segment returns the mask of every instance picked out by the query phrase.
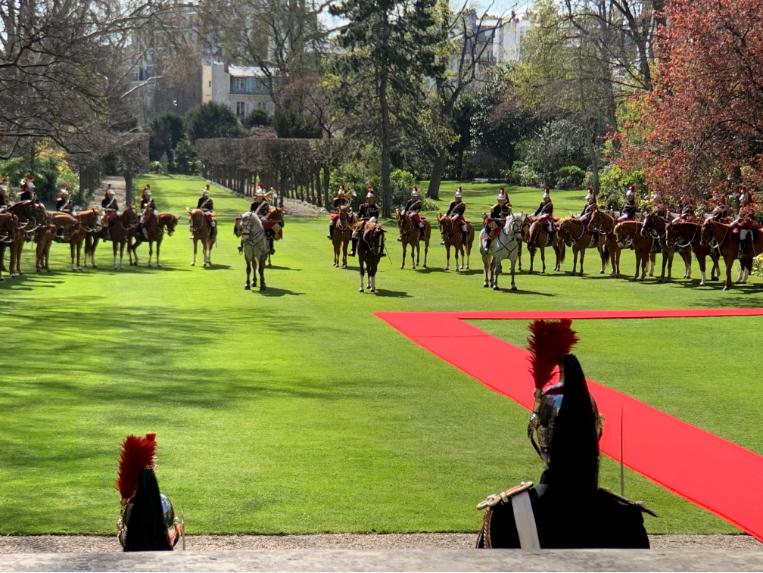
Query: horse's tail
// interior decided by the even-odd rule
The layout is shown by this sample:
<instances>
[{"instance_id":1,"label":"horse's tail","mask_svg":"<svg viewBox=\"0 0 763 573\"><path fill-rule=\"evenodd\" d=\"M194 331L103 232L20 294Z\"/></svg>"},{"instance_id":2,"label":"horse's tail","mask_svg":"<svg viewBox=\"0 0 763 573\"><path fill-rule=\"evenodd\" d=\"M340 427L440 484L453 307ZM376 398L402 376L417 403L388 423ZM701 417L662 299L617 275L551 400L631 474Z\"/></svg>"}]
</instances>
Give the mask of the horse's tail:
<instances>
[{"instance_id":1,"label":"horse's tail","mask_svg":"<svg viewBox=\"0 0 763 573\"><path fill-rule=\"evenodd\" d=\"M562 238L557 231L556 241L560 264L565 261L566 248L566 243Z\"/></svg>"}]
</instances>

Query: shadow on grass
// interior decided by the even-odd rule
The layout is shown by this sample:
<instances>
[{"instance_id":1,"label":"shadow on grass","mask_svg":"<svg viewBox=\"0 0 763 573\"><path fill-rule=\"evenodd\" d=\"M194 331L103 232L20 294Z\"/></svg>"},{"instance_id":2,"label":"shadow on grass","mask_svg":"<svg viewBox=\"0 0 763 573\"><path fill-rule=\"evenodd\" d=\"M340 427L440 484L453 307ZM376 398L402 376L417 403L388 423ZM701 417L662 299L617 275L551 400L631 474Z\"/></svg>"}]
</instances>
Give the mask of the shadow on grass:
<instances>
[{"instance_id":1,"label":"shadow on grass","mask_svg":"<svg viewBox=\"0 0 763 573\"><path fill-rule=\"evenodd\" d=\"M380 297L403 298L412 298L406 291L396 291L384 289L377 289L375 294Z\"/></svg>"},{"instance_id":2,"label":"shadow on grass","mask_svg":"<svg viewBox=\"0 0 763 573\"><path fill-rule=\"evenodd\" d=\"M265 267L269 270L277 270L296 271L300 271L303 269L299 268L294 268L285 266L273 265L274 266Z\"/></svg>"},{"instance_id":3,"label":"shadow on grass","mask_svg":"<svg viewBox=\"0 0 763 573\"><path fill-rule=\"evenodd\" d=\"M287 289L272 287L269 283L264 291L259 291L263 296L270 297L295 296L300 296L306 293L293 291ZM257 291L259 288L257 286ZM255 290L253 287L253 291Z\"/></svg>"}]
</instances>

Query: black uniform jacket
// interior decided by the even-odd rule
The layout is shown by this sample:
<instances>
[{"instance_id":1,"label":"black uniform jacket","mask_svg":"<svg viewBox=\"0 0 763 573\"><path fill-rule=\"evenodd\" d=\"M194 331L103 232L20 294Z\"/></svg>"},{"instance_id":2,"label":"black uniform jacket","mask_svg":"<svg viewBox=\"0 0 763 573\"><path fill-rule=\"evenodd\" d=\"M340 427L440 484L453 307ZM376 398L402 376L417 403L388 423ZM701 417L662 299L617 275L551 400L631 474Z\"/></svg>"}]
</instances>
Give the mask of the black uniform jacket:
<instances>
[{"instance_id":1,"label":"black uniform jacket","mask_svg":"<svg viewBox=\"0 0 763 573\"><path fill-rule=\"evenodd\" d=\"M626 200L623 209L623 214L627 214L630 216L635 216L636 212L636 205L635 198L631 200Z\"/></svg>"},{"instance_id":2,"label":"black uniform jacket","mask_svg":"<svg viewBox=\"0 0 763 573\"><path fill-rule=\"evenodd\" d=\"M335 197L333 200L333 206L335 209L339 209L339 207L344 206L350 204L350 201L345 197L339 198L341 197Z\"/></svg>"},{"instance_id":3,"label":"black uniform jacket","mask_svg":"<svg viewBox=\"0 0 763 573\"><path fill-rule=\"evenodd\" d=\"M465 211L466 205L462 201L460 202L452 201L449 206L449 208L446 214L448 216L452 215L456 215L463 216Z\"/></svg>"},{"instance_id":4,"label":"black uniform jacket","mask_svg":"<svg viewBox=\"0 0 763 573\"><path fill-rule=\"evenodd\" d=\"M503 205L499 203L494 205L491 209L490 214L490 219L502 219L508 217L511 213L511 206L507 203Z\"/></svg>"},{"instance_id":5,"label":"black uniform jacket","mask_svg":"<svg viewBox=\"0 0 763 573\"><path fill-rule=\"evenodd\" d=\"M358 212L358 218L363 219L369 219L373 217L378 219L380 215L380 210L377 204L364 203L360 205Z\"/></svg>"},{"instance_id":6,"label":"black uniform jacket","mask_svg":"<svg viewBox=\"0 0 763 573\"><path fill-rule=\"evenodd\" d=\"M118 203L116 199L117 198L104 198L101 203L101 208L106 209L118 210Z\"/></svg>"},{"instance_id":7,"label":"black uniform jacket","mask_svg":"<svg viewBox=\"0 0 763 573\"><path fill-rule=\"evenodd\" d=\"M66 211L71 211L73 206L70 200L68 199L58 199L56 203L56 210L59 211L68 210Z\"/></svg>"},{"instance_id":8,"label":"black uniform jacket","mask_svg":"<svg viewBox=\"0 0 763 573\"><path fill-rule=\"evenodd\" d=\"M421 210L422 206L422 202L421 199L411 199L406 203L405 210L406 212L409 211L417 212Z\"/></svg>"},{"instance_id":9,"label":"black uniform jacket","mask_svg":"<svg viewBox=\"0 0 763 573\"><path fill-rule=\"evenodd\" d=\"M31 200L35 197L34 196L33 192L29 190L24 190L21 194L19 198L19 201L26 201Z\"/></svg>"},{"instance_id":10,"label":"black uniform jacket","mask_svg":"<svg viewBox=\"0 0 763 573\"><path fill-rule=\"evenodd\" d=\"M593 212L596 208L596 203L594 202L587 202L580 214L581 217L587 214L589 214Z\"/></svg>"},{"instance_id":11,"label":"black uniform jacket","mask_svg":"<svg viewBox=\"0 0 763 573\"><path fill-rule=\"evenodd\" d=\"M197 208L199 209L211 211L213 210L213 201L210 197L206 198L202 196L198 199Z\"/></svg>"},{"instance_id":12,"label":"black uniform jacket","mask_svg":"<svg viewBox=\"0 0 763 573\"><path fill-rule=\"evenodd\" d=\"M255 212L258 214L263 215L267 214L269 210L269 203L265 200L257 202L252 202L250 207L250 211Z\"/></svg>"},{"instance_id":13,"label":"black uniform jacket","mask_svg":"<svg viewBox=\"0 0 763 573\"><path fill-rule=\"evenodd\" d=\"M542 201L534 214L536 216L547 214L552 217L553 213L553 202L550 200L547 202Z\"/></svg>"},{"instance_id":14,"label":"black uniform jacket","mask_svg":"<svg viewBox=\"0 0 763 573\"><path fill-rule=\"evenodd\" d=\"M152 210L156 210L156 206L153 198L149 199L142 199L141 202L141 209L145 210L149 206Z\"/></svg>"}]
</instances>

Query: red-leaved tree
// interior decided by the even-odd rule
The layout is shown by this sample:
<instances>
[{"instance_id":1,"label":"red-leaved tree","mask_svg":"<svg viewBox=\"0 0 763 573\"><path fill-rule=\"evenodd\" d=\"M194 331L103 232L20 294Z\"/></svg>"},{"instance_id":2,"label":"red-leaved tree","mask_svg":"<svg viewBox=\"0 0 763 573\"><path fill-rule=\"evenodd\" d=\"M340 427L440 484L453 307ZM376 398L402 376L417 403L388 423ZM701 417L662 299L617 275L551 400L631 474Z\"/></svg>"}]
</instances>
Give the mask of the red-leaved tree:
<instances>
[{"instance_id":1,"label":"red-leaved tree","mask_svg":"<svg viewBox=\"0 0 763 573\"><path fill-rule=\"evenodd\" d=\"M644 112L636 129L624 130L621 163L625 168L643 168L649 187L682 202L686 200L699 201L709 199L712 194L729 192L735 184L743 181L759 189L763 181L763 13L759 0L671 0L666 10L666 24L661 30L657 48L659 60L655 90L633 97L642 98L638 105Z\"/></svg>"}]
</instances>

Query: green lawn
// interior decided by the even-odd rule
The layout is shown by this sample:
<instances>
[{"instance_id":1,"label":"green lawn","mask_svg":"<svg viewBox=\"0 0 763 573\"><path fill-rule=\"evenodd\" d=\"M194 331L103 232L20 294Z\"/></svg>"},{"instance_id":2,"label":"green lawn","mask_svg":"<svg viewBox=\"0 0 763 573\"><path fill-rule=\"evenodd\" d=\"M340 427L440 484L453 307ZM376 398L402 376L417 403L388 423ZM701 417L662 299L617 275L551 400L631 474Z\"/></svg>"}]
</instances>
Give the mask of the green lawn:
<instances>
[{"instance_id":1,"label":"green lawn","mask_svg":"<svg viewBox=\"0 0 763 573\"><path fill-rule=\"evenodd\" d=\"M110 243L98 250L98 271L68 272L64 245L54 245L51 275L30 274L0 284L3 341L0 395L0 533L113 533L120 503L113 487L120 440L128 433L158 432L160 485L184 513L191 533L366 531L477 531L481 515L473 507L483 496L525 479L536 479L542 467L524 436L528 413L410 342L371 314L375 311L421 311L760 306L762 280L724 294L717 283L702 288L679 280L669 284L639 283L592 274L585 277L518 275L519 293L482 289L477 255L470 274L443 273L444 251L434 239L428 269L400 271L400 247L392 227L388 242L392 262L381 262L377 295L358 293L358 271L333 269L325 219L289 219L263 293L243 291L243 264L230 228L233 216L247 208L245 201L218 190L214 194L221 230L211 269L191 266L191 243L184 216L175 236L165 240L162 269L111 270ZM582 338L578 353L588 375L763 454L759 420L760 387L752 385L754 365L746 362L763 318L576 322ZM735 528L629 472L626 494L646 500L661 518L647 518L650 532L732 532ZM203 184L198 178L149 178L160 208L180 214L194 203ZM474 221L494 201L497 185L466 186L467 217ZM480 327L518 343L526 337L522 323L482 323ZM554 192L558 214L579 210L585 192ZM515 211L536 209L540 191L510 189ZM605 461L602 482L617 488L616 465ZM441 204L446 207L456 183L446 184ZM633 271L633 254L624 254L623 272ZM32 251L27 247L23 268L33 270Z\"/></svg>"}]
</instances>

